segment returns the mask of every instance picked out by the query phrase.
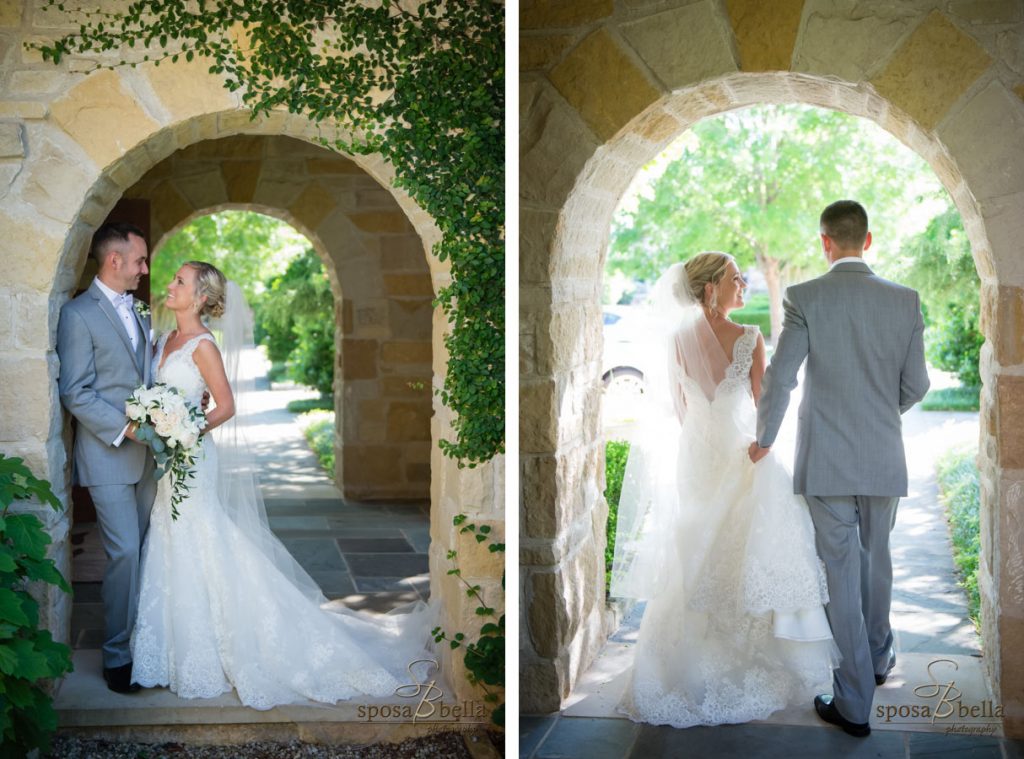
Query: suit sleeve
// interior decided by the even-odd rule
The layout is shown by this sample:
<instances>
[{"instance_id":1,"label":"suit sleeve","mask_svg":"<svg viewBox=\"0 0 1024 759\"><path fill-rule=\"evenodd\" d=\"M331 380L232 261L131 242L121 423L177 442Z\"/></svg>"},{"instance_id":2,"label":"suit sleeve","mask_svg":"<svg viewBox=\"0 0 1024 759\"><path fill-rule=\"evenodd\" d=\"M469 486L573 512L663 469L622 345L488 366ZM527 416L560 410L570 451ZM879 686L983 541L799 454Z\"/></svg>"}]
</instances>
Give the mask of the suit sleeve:
<instances>
[{"instance_id":1,"label":"suit sleeve","mask_svg":"<svg viewBox=\"0 0 1024 759\"><path fill-rule=\"evenodd\" d=\"M916 320L904 364L901 371L900 382L900 412L904 413L924 397L930 386L925 360L923 335L924 327L919 296L914 292L914 311Z\"/></svg>"},{"instance_id":2,"label":"suit sleeve","mask_svg":"<svg viewBox=\"0 0 1024 759\"><path fill-rule=\"evenodd\" d=\"M763 377L757 417L757 443L765 449L774 443L787 409L792 391L796 388L798 371L809 351L809 340L805 316L788 289L784 301L784 318L783 329L771 362Z\"/></svg>"},{"instance_id":3,"label":"suit sleeve","mask_svg":"<svg viewBox=\"0 0 1024 759\"><path fill-rule=\"evenodd\" d=\"M96 373L91 334L80 316L73 309L63 308L59 319L57 341L57 351L60 362L58 388L61 402L82 425L108 445L113 445L128 421L123 408L118 409L101 398L94 388Z\"/></svg>"}]
</instances>

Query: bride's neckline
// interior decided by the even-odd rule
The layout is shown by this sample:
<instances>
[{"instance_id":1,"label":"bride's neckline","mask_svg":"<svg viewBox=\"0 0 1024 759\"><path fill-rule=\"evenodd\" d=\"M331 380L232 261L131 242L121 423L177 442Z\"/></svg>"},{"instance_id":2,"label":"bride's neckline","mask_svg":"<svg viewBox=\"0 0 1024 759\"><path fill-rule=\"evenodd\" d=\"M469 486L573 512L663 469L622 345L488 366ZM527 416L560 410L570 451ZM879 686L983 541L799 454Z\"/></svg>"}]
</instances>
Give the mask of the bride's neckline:
<instances>
[{"instance_id":1,"label":"bride's neckline","mask_svg":"<svg viewBox=\"0 0 1024 759\"><path fill-rule=\"evenodd\" d=\"M177 329L164 336L164 350L160 355L160 361L157 368L157 372L161 371L165 366L169 358L182 350L191 342L205 335L213 335L209 330L200 332L192 336L188 339L180 346L169 353L165 353L167 344L170 340L170 334L177 334Z\"/></svg>"},{"instance_id":2,"label":"bride's neckline","mask_svg":"<svg viewBox=\"0 0 1024 759\"><path fill-rule=\"evenodd\" d=\"M713 338L730 366L735 362L735 350L736 346L745 336L747 332L744 325L736 323L726 319L740 328L741 332L732 343L732 352L726 350L717 333L707 314L702 312L705 320L711 330Z\"/></svg>"}]
</instances>

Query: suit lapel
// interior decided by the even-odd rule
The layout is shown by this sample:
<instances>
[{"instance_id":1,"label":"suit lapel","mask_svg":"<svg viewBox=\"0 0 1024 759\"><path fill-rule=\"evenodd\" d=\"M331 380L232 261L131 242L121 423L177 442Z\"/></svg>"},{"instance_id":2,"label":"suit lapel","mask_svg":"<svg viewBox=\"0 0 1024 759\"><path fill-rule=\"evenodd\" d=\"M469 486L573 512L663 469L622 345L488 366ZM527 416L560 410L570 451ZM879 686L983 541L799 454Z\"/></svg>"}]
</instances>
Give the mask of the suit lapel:
<instances>
[{"instance_id":1,"label":"suit lapel","mask_svg":"<svg viewBox=\"0 0 1024 759\"><path fill-rule=\"evenodd\" d=\"M144 386L149 387L151 382L152 361L153 355L153 347L150 341L150 317L144 317L133 309L140 336L140 346L139 357L142 363L140 367L143 377Z\"/></svg>"},{"instance_id":2,"label":"suit lapel","mask_svg":"<svg viewBox=\"0 0 1024 759\"><path fill-rule=\"evenodd\" d=\"M125 327L112 303L96 285L92 284L88 290L95 299L99 308L111 323L117 335L118 335L137 369L142 373L139 361L138 351L132 347L131 341Z\"/></svg>"}]
</instances>

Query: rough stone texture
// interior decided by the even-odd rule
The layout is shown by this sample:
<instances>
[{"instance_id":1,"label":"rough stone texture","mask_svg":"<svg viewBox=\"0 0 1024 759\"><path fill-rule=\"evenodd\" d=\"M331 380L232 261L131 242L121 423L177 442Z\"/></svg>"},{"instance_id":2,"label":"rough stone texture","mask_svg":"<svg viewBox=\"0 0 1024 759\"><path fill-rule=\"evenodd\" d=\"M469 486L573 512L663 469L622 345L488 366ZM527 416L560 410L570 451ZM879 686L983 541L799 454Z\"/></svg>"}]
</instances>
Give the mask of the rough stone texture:
<instances>
[{"instance_id":1,"label":"rough stone texture","mask_svg":"<svg viewBox=\"0 0 1024 759\"><path fill-rule=\"evenodd\" d=\"M198 115L237 107L236 97L224 87L222 78L209 73L210 59L197 58L190 62L181 57L178 62L162 61L159 66L145 63L140 69L147 79L174 123Z\"/></svg>"},{"instance_id":2,"label":"rough stone texture","mask_svg":"<svg viewBox=\"0 0 1024 759\"><path fill-rule=\"evenodd\" d=\"M3 0L0 3L0 27L17 27L21 25L22 17L22 11L24 7L24 3L13 0Z\"/></svg>"},{"instance_id":3,"label":"rough stone texture","mask_svg":"<svg viewBox=\"0 0 1024 759\"><path fill-rule=\"evenodd\" d=\"M0 158L19 158L24 156L25 152L25 148L22 135L22 127L18 124L6 123L0 125Z\"/></svg>"},{"instance_id":4,"label":"rough stone texture","mask_svg":"<svg viewBox=\"0 0 1024 759\"><path fill-rule=\"evenodd\" d=\"M38 155L27 164L27 176L22 191L22 197L42 215L61 222L70 222L74 217L75 210L81 206L85 190L92 182L94 178L67 156L58 150L54 144L47 141L37 145Z\"/></svg>"},{"instance_id":5,"label":"rough stone texture","mask_svg":"<svg viewBox=\"0 0 1024 759\"><path fill-rule=\"evenodd\" d=\"M1024 140L1005 140L1007 133L1024 133L1024 112L1019 101L1005 87L994 81L972 98L946 121L939 131L939 136L954 155L970 156L968 160L962 160L958 163L975 197L982 200L1018 193L1024 189Z\"/></svg>"},{"instance_id":6,"label":"rough stone texture","mask_svg":"<svg viewBox=\"0 0 1024 759\"><path fill-rule=\"evenodd\" d=\"M981 226L982 234L970 237L973 247L977 236L986 241L991 251L1003 251L1004 255L993 258L991 267L978 266L980 276L996 277L1005 284L1020 286L1024 285L1024 256L1020 255L1024 238L1024 191L1012 195L999 197L981 202L978 209L981 218L972 219L972 226ZM988 258L992 255L988 250L982 249L982 258Z\"/></svg>"},{"instance_id":7,"label":"rough stone texture","mask_svg":"<svg viewBox=\"0 0 1024 759\"><path fill-rule=\"evenodd\" d=\"M0 256L2 262L5 284L18 285L40 291L45 291L51 284L53 273L61 247L61 241L50 236L34 225L32 218L15 218L0 210L0 227L3 231L4 239L3 252Z\"/></svg>"},{"instance_id":8,"label":"rough stone texture","mask_svg":"<svg viewBox=\"0 0 1024 759\"><path fill-rule=\"evenodd\" d=\"M994 352L996 361L1003 366L1010 366L1024 364L1024 307L1024 287L998 287L998 297L995 323L998 327L997 337L994 343Z\"/></svg>"},{"instance_id":9,"label":"rough stone texture","mask_svg":"<svg viewBox=\"0 0 1024 759\"><path fill-rule=\"evenodd\" d=\"M867 0L858 3L859 12L851 17L847 6L837 4L832 0L806 0L804 14L806 19L794 57L793 70L833 75L854 83L869 78L885 63L893 49L910 29L919 21L920 14L917 9L905 3L892 3L885 0ZM844 50L844 55L835 55L838 49Z\"/></svg>"},{"instance_id":10,"label":"rough stone texture","mask_svg":"<svg viewBox=\"0 0 1024 759\"><path fill-rule=\"evenodd\" d=\"M47 114L47 108L45 104L37 101L28 101L0 100L0 118L13 118L29 120L36 120L45 118Z\"/></svg>"},{"instance_id":11,"label":"rough stone texture","mask_svg":"<svg viewBox=\"0 0 1024 759\"><path fill-rule=\"evenodd\" d=\"M9 91L14 95L33 96L49 94L59 89L65 82L65 75L57 70L45 69L43 70L33 70L19 71L12 74L8 84Z\"/></svg>"},{"instance_id":12,"label":"rough stone texture","mask_svg":"<svg viewBox=\"0 0 1024 759\"><path fill-rule=\"evenodd\" d=\"M612 137L632 118L657 99L660 93L644 72L640 70L610 33L602 28L585 38L550 74L551 81L571 105L578 110L585 121L598 136L606 140Z\"/></svg>"},{"instance_id":13,"label":"rough stone texture","mask_svg":"<svg viewBox=\"0 0 1024 759\"><path fill-rule=\"evenodd\" d=\"M137 100L127 89L118 75L110 71L100 71L87 77L82 83L73 88L51 106L51 118L77 141L99 167L104 167L158 129L158 125L138 104Z\"/></svg>"},{"instance_id":14,"label":"rough stone texture","mask_svg":"<svg viewBox=\"0 0 1024 759\"><path fill-rule=\"evenodd\" d=\"M1024 377L1008 375L1000 375L997 380L996 392L998 408L997 412L998 420L997 435L999 442L999 465L1005 469L1024 469L1024 436L1021 432L1024 428ZM1024 510L1024 493L1019 506ZM1020 521L1024 525L1024 518Z\"/></svg>"},{"instance_id":15,"label":"rough stone texture","mask_svg":"<svg viewBox=\"0 0 1024 759\"><path fill-rule=\"evenodd\" d=\"M566 49L573 42L573 37L566 35L555 35L531 36L521 35L519 41L519 66L521 71L528 71L536 69L546 69L558 61Z\"/></svg>"},{"instance_id":16,"label":"rough stone texture","mask_svg":"<svg viewBox=\"0 0 1024 759\"><path fill-rule=\"evenodd\" d=\"M908 37L889 61L882 72L871 80L877 91L911 116L925 129L933 129L966 90L992 63L991 57L974 39L962 31L940 13L934 11ZM920 61L928 61L928 66L922 66Z\"/></svg>"},{"instance_id":17,"label":"rough stone texture","mask_svg":"<svg viewBox=\"0 0 1024 759\"><path fill-rule=\"evenodd\" d=\"M564 27L572 27L596 21L611 15L614 9L612 0L593 0L589 2L567 2L563 0L525 0L520 7L520 28L525 30Z\"/></svg>"},{"instance_id":18,"label":"rough stone texture","mask_svg":"<svg viewBox=\"0 0 1024 759\"><path fill-rule=\"evenodd\" d=\"M804 0L777 0L771 3L765 3L758 0L727 0L726 5L735 36L739 54L741 70L751 72L789 69L800 21Z\"/></svg>"},{"instance_id":19,"label":"rough stone texture","mask_svg":"<svg viewBox=\"0 0 1024 759\"><path fill-rule=\"evenodd\" d=\"M993 24L1001 24L1019 22L1024 18L1024 6L1017 0L952 0L948 7L951 14L974 25Z\"/></svg>"},{"instance_id":20,"label":"rough stone texture","mask_svg":"<svg viewBox=\"0 0 1024 759\"><path fill-rule=\"evenodd\" d=\"M730 30L715 8L715 3L706 1L656 14L621 26L622 34L638 54L667 87L673 90L738 69L731 47Z\"/></svg>"}]
</instances>

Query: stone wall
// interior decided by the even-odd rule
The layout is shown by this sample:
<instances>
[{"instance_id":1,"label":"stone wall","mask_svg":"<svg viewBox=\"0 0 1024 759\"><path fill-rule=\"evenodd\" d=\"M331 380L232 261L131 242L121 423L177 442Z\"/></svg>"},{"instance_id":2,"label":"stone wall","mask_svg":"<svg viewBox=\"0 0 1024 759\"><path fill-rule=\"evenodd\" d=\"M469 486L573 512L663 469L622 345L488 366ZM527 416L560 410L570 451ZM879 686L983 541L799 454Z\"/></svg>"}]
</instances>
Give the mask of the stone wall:
<instances>
[{"instance_id":1,"label":"stone wall","mask_svg":"<svg viewBox=\"0 0 1024 759\"><path fill-rule=\"evenodd\" d=\"M59 366L54 349L58 313L83 275L90 236L122 196L151 194L156 237L190 217L222 206L261 207L289 221L316 241L331 263L341 304L337 316L348 339L341 344L341 404L356 402L356 414L340 413L342 479L380 444L397 464L396 480L423 493L430 478L432 597L441 601L440 625L466 631L476 605L450 583L446 552L463 548L451 521L459 512L490 523L502 534L503 458L469 471L442 457L436 441L451 434L450 415L431 392L443 382L447 358L443 345L446 323L440 311L428 311L427 300L449 280L446 266L428 253L440 236L435 222L404 193L392 187L393 172L379 155L340 157L315 146L319 130L305 119L279 111L253 122L235 94L200 61L91 72L93 62L72 56L57 68L23 45L76 30L82 5L68 2L65 13L34 0L0 3L0 226L4 236L0 267L0 452L23 457L35 473L51 481L65 505L69 496L69 427L55 392ZM70 569L69 509L60 514L25 504L43 518L54 540L51 553L67 577ZM58 639L67 641L70 630L70 597L44 591L41 618ZM491 598L500 594L500 567L484 560L471 569ZM461 698L472 695L455 657L443 653L446 672ZM407 376L427 380L423 391L405 385ZM119 3L100 0L90 6L113 11ZM358 287L346 290L346 278Z\"/></svg>"},{"instance_id":2,"label":"stone wall","mask_svg":"<svg viewBox=\"0 0 1024 759\"><path fill-rule=\"evenodd\" d=\"M526 0L521 7L520 206L521 601L525 623L521 635L522 707L525 712L556 710L597 653L609 622L603 596L604 504L603 442L599 433L600 286L612 212L636 171L697 120L752 104L799 102L845 111L877 122L928 161L951 194L963 216L983 287L983 427L979 458L983 478L982 577L986 664L996 694L1005 707L1007 734L1024 735L1024 560L1020 559L1024 516L1024 356L1020 347L1024 333L1024 140L1024 6L1014 0L834 3L827 0L680 2L671 0L546 3Z\"/></svg>"}]
</instances>

